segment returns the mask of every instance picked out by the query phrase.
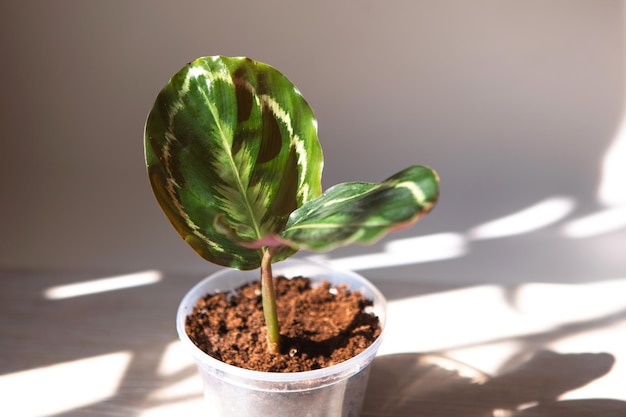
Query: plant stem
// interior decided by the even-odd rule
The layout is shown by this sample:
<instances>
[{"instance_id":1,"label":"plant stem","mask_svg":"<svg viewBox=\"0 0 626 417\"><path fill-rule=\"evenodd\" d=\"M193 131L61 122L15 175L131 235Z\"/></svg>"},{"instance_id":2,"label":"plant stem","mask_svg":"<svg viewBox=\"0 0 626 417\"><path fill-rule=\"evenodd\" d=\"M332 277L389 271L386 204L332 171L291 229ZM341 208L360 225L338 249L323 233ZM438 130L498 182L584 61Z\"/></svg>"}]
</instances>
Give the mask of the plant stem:
<instances>
[{"instance_id":1,"label":"plant stem","mask_svg":"<svg viewBox=\"0 0 626 417\"><path fill-rule=\"evenodd\" d=\"M271 266L272 262L273 248L264 248L261 266L261 283L262 301L264 316L266 324L268 349L270 353L277 354L280 352L280 332L278 320L272 270Z\"/></svg>"}]
</instances>

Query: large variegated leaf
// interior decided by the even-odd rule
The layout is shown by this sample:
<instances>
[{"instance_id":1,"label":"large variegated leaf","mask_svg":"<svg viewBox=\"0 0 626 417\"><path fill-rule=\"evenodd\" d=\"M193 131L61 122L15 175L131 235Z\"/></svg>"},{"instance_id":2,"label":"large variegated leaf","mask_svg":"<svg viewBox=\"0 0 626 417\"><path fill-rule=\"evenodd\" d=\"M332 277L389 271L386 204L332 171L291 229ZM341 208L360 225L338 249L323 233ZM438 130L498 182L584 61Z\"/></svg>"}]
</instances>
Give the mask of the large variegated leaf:
<instances>
[{"instance_id":1,"label":"large variegated leaf","mask_svg":"<svg viewBox=\"0 0 626 417\"><path fill-rule=\"evenodd\" d=\"M339 184L329 189L319 197L303 205L291 215L284 231L276 241L296 247L317 251L323 251L355 242L369 244L384 236L387 232L408 226L430 211L438 200L439 180L437 173L427 167L418 165L405 169L379 184L356 182Z\"/></svg>"},{"instance_id":2,"label":"large variegated leaf","mask_svg":"<svg viewBox=\"0 0 626 417\"><path fill-rule=\"evenodd\" d=\"M148 117L145 130L145 153L151 185L158 201L178 233L204 258L220 265L246 269L258 268L261 262L261 251L240 245L261 240L266 236L278 234L284 230L290 213L321 193L322 152L317 137L317 125L312 111L294 85L278 71L268 65L245 58L202 57L187 65L174 75L158 96ZM277 247L274 260L283 259L296 251L292 248Z\"/></svg>"}]
</instances>

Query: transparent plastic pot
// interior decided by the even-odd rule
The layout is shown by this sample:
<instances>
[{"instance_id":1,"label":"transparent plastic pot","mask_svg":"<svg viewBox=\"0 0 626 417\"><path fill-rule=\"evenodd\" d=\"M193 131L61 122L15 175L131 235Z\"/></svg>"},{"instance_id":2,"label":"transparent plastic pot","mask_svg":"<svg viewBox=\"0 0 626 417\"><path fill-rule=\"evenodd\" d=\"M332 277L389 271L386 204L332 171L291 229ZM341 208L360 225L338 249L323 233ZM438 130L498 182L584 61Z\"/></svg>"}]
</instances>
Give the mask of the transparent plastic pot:
<instances>
[{"instance_id":1,"label":"transparent plastic pot","mask_svg":"<svg viewBox=\"0 0 626 417\"><path fill-rule=\"evenodd\" d=\"M379 290L363 277L353 272L337 270L327 265L309 261L289 259L273 265L273 276L282 275L286 277L304 276L310 278L314 284L326 280L333 284L347 284L351 291L360 291L369 299L373 300L372 313L378 316L382 327L382 333L372 345L358 355L344 362L325 368L304 372L282 373L258 372L229 365L203 353L189 338L184 329L185 320L199 298L216 291L228 292L245 283L259 280L259 270L243 271L232 269L225 269L213 274L197 284L184 296L177 313L177 329L179 338L194 358L203 383L207 417L359 417L363 402L371 364L385 335L386 300Z\"/></svg>"}]
</instances>

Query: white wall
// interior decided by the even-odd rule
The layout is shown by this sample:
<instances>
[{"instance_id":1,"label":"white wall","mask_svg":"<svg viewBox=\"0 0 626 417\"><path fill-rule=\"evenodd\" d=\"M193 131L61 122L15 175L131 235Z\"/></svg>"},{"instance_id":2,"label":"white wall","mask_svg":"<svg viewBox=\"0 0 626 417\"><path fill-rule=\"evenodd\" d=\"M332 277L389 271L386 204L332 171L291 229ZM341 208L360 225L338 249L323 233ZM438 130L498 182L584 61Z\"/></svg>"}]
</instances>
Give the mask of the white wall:
<instances>
[{"instance_id":1,"label":"white wall","mask_svg":"<svg viewBox=\"0 0 626 417\"><path fill-rule=\"evenodd\" d=\"M1 140L0 165L1 214L0 267L107 269L131 271L149 268L198 271L210 267L178 238L153 199L145 173L143 158L143 123L157 92L180 66L201 55L245 55L275 65L297 85L317 113L326 160L324 186L351 180L378 181L412 163L426 163L438 169L442 179L441 203L429 217L393 239L444 232L463 233L477 225L557 196L566 196L576 204L564 222L604 209L596 200L602 161L621 122L624 100L624 3L616 0L342 1L217 0L141 1L44 1L22 0L0 5ZM551 276L564 275L537 246L542 232L535 232L529 240L510 240L481 244L496 250L452 261L409 266L392 270L391 274L440 278L466 270L469 279L499 279L498 260L514 263L519 279L551 279L542 268L523 270L524 264L544 262ZM626 272L621 252L608 259L592 257L575 279L592 278L598 266L608 278ZM589 250L567 243L557 263ZM351 248L344 253L367 253L378 248ZM607 239L624 242L614 231ZM606 252L598 242L591 250Z\"/></svg>"}]
</instances>

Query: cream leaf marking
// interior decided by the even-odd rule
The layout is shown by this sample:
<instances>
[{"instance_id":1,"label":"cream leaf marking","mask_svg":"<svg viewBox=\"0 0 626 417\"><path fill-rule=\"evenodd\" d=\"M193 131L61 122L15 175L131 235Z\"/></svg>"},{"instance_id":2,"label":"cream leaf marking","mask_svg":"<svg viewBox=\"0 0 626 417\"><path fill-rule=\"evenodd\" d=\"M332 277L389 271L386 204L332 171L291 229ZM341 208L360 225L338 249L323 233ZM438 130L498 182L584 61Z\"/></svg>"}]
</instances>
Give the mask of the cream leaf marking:
<instances>
[{"instance_id":1,"label":"cream leaf marking","mask_svg":"<svg viewBox=\"0 0 626 417\"><path fill-rule=\"evenodd\" d=\"M362 191L364 192L354 194L343 198L336 198L332 200L330 200L322 205L324 207L329 207L343 203L349 201L357 199L372 192L374 188L371 188L367 190ZM376 184L370 184L369 185L373 186Z\"/></svg>"},{"instance_id":2,"label":"cream leaf marking","mask_svg":"<svg viewBox=\"0 0 626 417\"><path fill-rule=\"evenodd\" d=\"M205 80L207 89L211 89L210 73L198 66L190 66L185 78L179 94L177 98L171 106L168 112L168 128L164 135L166 142L163 148L164 162L164 166L168 177L166 179L166 189L177 212L191 230L194 236L200 239L207 244L214 250L225 253L225 249L209 238L205 234L201 232L201 228L193 221L185 210L178 196L177 189L180 189L180 185L175 181L172 166L173 153L171 149L174 142L178 142L178 139L173 132L175 124L175 117L180 111L184 111L185 107L184 99L190 92L190 83L192 78L201 78ZM204 93L206 103L210 106L211 102Z\"/></svg>"},{"instance_id":3,"label":"cream leaf marking","mask_svg":"<svg viewBox=\"0 0 626 417\"><path fill-rule=\"evenodd\" d=\"M242 199L255 234L257 237L261 237L260 225L260 221L256 216L246 190L247 189L241 176L239 168L234 158L232 151L232 145L234 133L227 127L214 103L208 96L207 92L201 91L204 97L207 105L216 123L219 133L219 142L225 155L227 155L230 172L234 179L236 187ZM214 77L215 73L208 73L201 68L199 72L205 78L207 85L207 90L210 91L211 87L211 78L216 78L234 88L234 83L232 77L228 74L221 72ZM254 98L256 96L253 87L248 84ZM229 204L229 198L223 198L225 204Z\"/></svg>"},{"instance_id":4,"label":"cream leaf marking","mask_svg":"<svg viewBox=\"0 0 626 417\"><path fill-rule=\"evenodd\" d=\"M293 146L295 146L298 157L298 162L300 166L304 167L308 167L308 162L306 149L304 141L292 141ZM310 187L305 178L307 169L302 169L300 176L300 183L302 184L298 192L299 198L310 195ZM317 119L314 118L310 121L317 136L318 133L318 124ZM302 201L303 203L308 202L303 197ZM323 161L319 163L323 165Z\"/></svg>"},{"instance_id":5,"label":"cream leaf marking","mask_svg":"<svg viewBox=\"0 0 626 417\"><path fill-rule=\"evenodd\" d=\"M404 188L410 191L414 197L417 204L421 206L425 206L429 205L427 196L421 188L414 183L409 181L406 181L394 184L394 188Z\"/></svg>"},{"instance_id":6,"label":"cream leaf marking","mask_svg":"<svg viewBox=\"0 0 626 417\"><path fill-rule=\"evenodd\" d=\"M295 147L298 158L298 165L300 166L298 183L303 185L298 189L298 198L302 199L302 197L309 194L309 188L306 182L306 174L309 170L305 141L302 140L299 135L295 134L289 113L282 108L272 97L265 95L261 96L261 98L269 107L272 111L274 116L284 124L291 138L290 146ZM314 118L313 121L316 133L317 133L317 124ZM294 92L301 96L300 92L294 87Z\"/></svg>"},{"instance_id":7,"label":"cream leaf marking","mask_svg":"<svg viewBox=\"0 0 626 417\"><path fill-rule=\"evenodd\" d=\"M166 189L178 213L184 220L187 225L196 233L200 228L189 218L182 205L178 196L176 189L180 187L174 178L172 166L172 143L178 141L173 131L175 117L179 111L184 110L184 104L181 99L177 99L173 104L168 111L168 128L164 135L165 141L166 142L163 148L164 166L167 174L166 183ZM180 96L183 97L189 92L189 78L187 77L183 85Z\"/></svg>"}]
</instances>

